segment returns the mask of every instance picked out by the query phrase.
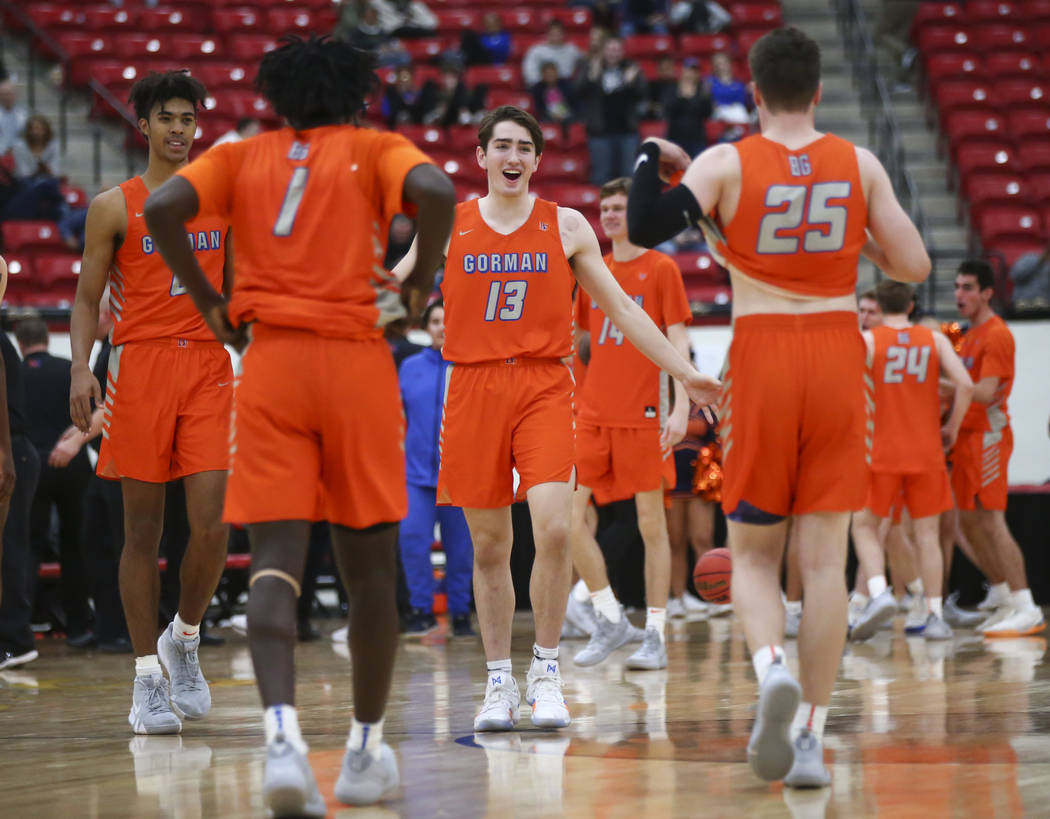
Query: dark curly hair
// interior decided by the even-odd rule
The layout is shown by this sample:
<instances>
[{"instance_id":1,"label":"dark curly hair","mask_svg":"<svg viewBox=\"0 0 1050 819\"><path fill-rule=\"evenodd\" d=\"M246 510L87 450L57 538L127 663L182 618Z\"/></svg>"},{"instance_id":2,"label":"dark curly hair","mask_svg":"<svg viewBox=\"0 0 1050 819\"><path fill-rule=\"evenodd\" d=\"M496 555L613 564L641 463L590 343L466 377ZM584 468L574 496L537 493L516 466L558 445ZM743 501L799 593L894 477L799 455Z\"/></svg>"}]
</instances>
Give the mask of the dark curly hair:
<instances>
[{"instance_id":1,"label":"dark curly hair","mask_svg":"<svg viewBox=\"0 0 1050 819\"><path fill-rule=\"evenodd\" d=\"M160 73L152 72L136 81L131 88L128 101L133 106L137 118L148 120L154 105L172 99L183 99L193 104L196 111L204 104L207 93L205 86L198 80L191 76L186 69Z\"/></svg>"},{"instance_id":2,"label":"dark curly hair","mask_svg":"<svg viewBox=\"0 0 1050 819\"><path fill-rule=\"evenodd\" d=\"M278 115L286 119L296 130L342 122L356 122L366 105L367 98L379 84L375 72L375 55L340 41L332 40L325 36L310 35L308 40L289 34L281 39L281 46L262 57L255 86L269 101Z\"/></svg>"}]
</instances>

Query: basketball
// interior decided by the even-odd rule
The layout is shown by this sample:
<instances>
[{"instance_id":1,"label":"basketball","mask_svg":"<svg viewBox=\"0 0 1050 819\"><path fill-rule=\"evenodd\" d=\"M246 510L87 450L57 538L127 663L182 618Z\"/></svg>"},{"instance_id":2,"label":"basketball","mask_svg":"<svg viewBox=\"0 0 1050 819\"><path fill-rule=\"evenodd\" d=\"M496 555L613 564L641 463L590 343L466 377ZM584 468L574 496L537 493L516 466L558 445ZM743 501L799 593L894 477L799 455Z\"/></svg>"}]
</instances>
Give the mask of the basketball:
<instances>
[{"instance_id":1,"label":"basketball","mask_svg":"<svg viewBox=\"0 0 1050 819\"><path fill-rule=\"evenodd\" d=\"M693 574L694 583L699 596L707 602L721 604L730 602L731 557L728 548L715 548L703 554L696 564Z\"/></svg>"}]
</instances>

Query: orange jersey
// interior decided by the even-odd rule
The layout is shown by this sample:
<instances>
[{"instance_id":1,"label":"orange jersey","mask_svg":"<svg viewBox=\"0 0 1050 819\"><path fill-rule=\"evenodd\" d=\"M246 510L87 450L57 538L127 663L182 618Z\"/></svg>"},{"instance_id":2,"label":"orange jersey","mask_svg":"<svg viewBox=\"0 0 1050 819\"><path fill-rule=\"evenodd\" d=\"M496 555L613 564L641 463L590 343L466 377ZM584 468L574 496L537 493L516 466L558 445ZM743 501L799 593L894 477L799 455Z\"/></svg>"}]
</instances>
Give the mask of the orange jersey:
<instances>
[{"instance_id":1,"label":"orange jersey","mask_svg":"<svg viewBox=\"0 0 1050 819\"><path fill-rule=\"evenodd\" d=\"M943 468L944 456L940 434L939 383L940 362L932 331L925 327L913 326L903 329L880 326L873 329L874 349L872 372L874 383L874 437L871 468L873 472L890 472L898 474L910 474L934 471Z\"/></svg>"},{"instance_id":2,"label":"orange jersey","mask_svg":"<svg viewBox=\"0 0 1050 819\"><path fill-rule=\"evenodd\" d=\"M324 336L344 338L378 337L384 324L403 315L397 282L383 267L390 220L406 209L402 194L405 177L414 167L431 161L401 135L341 125L331 125L300 131L288 127L247 140L213 147L180 172L196 189L203 213L218 213L233 224L237 272L230 313L233 322L258 321L265 324L310 330Z\"/></svg>"},{"instance_id":3,"label":"orange jersey","mask_svg":"<svg viewBox=\"0 0 1050 819\"><path fill-rule=\"evenodd\" d=\"M528 221L507 236L491 229L481 215L477 199L457 205L442 284L445 312L446 338L442 353L447 360L457 363L475 363L515 358L565 358L573 353L573 315L572 296L575 279L563 248L559 229L557 204L536 198Z\"/></svg>"},{"instance_id":4,"label":"orange jersey","mask_svg":"<svg viewBox=\"0 0 1050 819\"><path fill-rule=\"evenodd\" d=\"M669 409L668 383L660 369L634 347L588 295L582 291L577 301L576 323L582 330L589 331L591 355L587 379L579 393L580 417L600 426L633 427L659 427ZM672 325L687 322L692 318L679 267L671 258L654 250L650 250L637 258L624 262L616 261L611 253L604 258L605 262L622 288L644 309L656 325L664 329Z\"/></svg>"},{"instance_id":5,"label":"orange jersey","mask_svg":"<svg viewBox=\"0 0 1050 819\"><path fill-rule=\"evenodd\" d=\"M960 428L978 431L999 431L1009 423L1007 400L1011 391L1014 375L1015 344L1013 335L1003 320L996 315L980 325L969 329L961 339L959 354L975 385L984 378L995 377L1001 379L995 397L990 404L971 403Z\"/></svg>"},{"instance_id":6,"label":"orange jersey","mask_svg":"<svg viewBox=\"0 0 1050 819\"><path fill-rule=\"evenodd\" d=\"M741 165L741 188L739 204L731 221L722 228L727 245L722 249L726 261L748 276L795 293L821 297L849 296L855 292L858 258L866 240L867 208L854 145L829 133L806 146L795 151L757 134L735 143Z\"/></svg>"},{"instance_id":7,"label":"orange jersey","mask_svg":"<svg viewBox=\"0 0 1050 819\"><path fill-rule=\"evenodd\" d=\"M139 176L120 184L127 210L127 230L120 248L115 252L109 274L111 311L114 319L112 342L116 345L137 341L176 337L194 340L214 340L214 336L191 299L163 260L147 230L143 213L149 192ZM222 290L224 272L226 236L229 224L216 216L202 216L188 223L188 235L202 269L216 290Z\"/></svg>"}]
</instances>

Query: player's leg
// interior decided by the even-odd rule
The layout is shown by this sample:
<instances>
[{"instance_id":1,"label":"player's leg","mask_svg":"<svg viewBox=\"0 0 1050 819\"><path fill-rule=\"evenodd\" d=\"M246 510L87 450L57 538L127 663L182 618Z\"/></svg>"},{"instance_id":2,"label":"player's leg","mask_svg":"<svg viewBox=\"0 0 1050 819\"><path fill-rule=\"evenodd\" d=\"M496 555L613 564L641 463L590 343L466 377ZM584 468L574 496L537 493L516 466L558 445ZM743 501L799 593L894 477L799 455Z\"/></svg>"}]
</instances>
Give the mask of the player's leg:
<instances>
[{"instance_id":1,"label":"player's leg","mask_svg":"<svg viewBox=\"0 0 1050 819\"><path fill-rule=\"evenodd\" d=\"M687 520L688 542L693 551L693 562L687 562L687 570L691 570L697 560L714 547L715 503L706 501L695 495L687 500ZM683 601L687 614L707 614L713 616L729 613L732 609L732 603L720 604L709 604L687 591L683 595Z\"/></svg>"},{"instance_id":2,"label":"player's leg","mask_svg":"<svg viewBox=\"0 0 1050 819\"><path fill-rule=\"evenodd\" d=\"M434 489L408 484L408 516L400 523L399 547L407 585L412 613L406 629L406 636L419 637L429 633L437 627L433 612L433 602L435 585L431 555L437 511Z\"/></svg>"},{"instance_id":3,"label":"player's leg","mask_svg":"<svg viewBox=\"0 0 1050 819\"><path fill-rule=\"evenodd\" d=\"M586 514L592 493L591 489L580 484L572 494L571 552L572 566L593 594L597 590L605 589L610 586L604 558L595 536L588 528Z\"/></svg>"},{"instance_id":4,"label":"player's leg","mask_svg":"<svg viewBox=\"0 0 1050 819\"><path fill-rule=\"evenodd\" d=\"M785 559L785 637L797 639L801 620L803 605L803 595L801 571L799 563L799 545L800 529L793 518L790 524Z\"/></svg>"},{"instance_id":5,"label":"player's leg","mask_svg":"<svg viewBox=\"0 0 1050 819\"><path fill-rule=\"evenodd\" d=\"M990 614L978 629L991 624L993 620L1001 619L1006 616L1009 606L1010 586L1006 579L1006 572L996 548L990 519L973 498L973 509L959 508L959 526L962 534L971 546L980 568L985 575L989 586L988 593L978 608Z\"/></svg>"},{"instance_id":6,"label":"player's leg","mask_svg":"<svg viewBox=\"0 0 1050 819\"><path fill-rule=\"evenodd\" d=\"M885 575L885 558L878 534L882 519L869 508L853 513L851 527L855 551L859 564L867 578L866 591L869 600L855 622L850 625L850 638L856 640L866 640L875 634L887 621L891 620L896 612L896 601L888 587ZM886 479L888 488L890 476L874 475L871 495L873 499L880 490L879 477ZM887 488L886 493L888 497L891 490Z\"/></svg>"},{"instance_id":7,"label":"player's leg","mask_svg":"<svg viewBox=\"0 0 1050 819\"><path fill-rule=\"evenodd\" d=\"M645 580L647 611L645 629L645 638L641 647L629 657L626 664L629 668L646 669L658 669L666 667L665 628L667 600L670 580L670 550L664 505L664 492L661 488L637 493L635 497L639 530L642 537L645 551Z\"/></svg>"},{"instance_id":8,"label":"player's leg","mask_svg":"<svg viewBox=\"0 0 1050 819\"><path fill-rule=\"evenodd\" d=\"M939 514L912 519L912 528L920 566L920 576L924 584L927 613L922 631L923 636L927 639L949 639L953 636L951 629L944 619L942 588L942 557L939 539Z\"/></svg>"},{"instance_id":9,"label":"player's leg","mask_svg":"<svg viewBox=\"0 0 1050 819\"><path fill-rule=\"evenodd\" d=\"M186 476L184 482L190 537L180 570L180 591L178 609L173 622L162 633L157 642L158 656L170 676L173 704L186 718L195 719L205 716L211 709L210 691L199 665L200 624L220 580L225 564L228 528L221 520L226 480L226 471L206 471Z\"/></svg>"},{"instance_id":10,"label":"player's leg","mask_svg":"<svg viewBox=\"0 0 1050 819\"><path fill-rule=\"evenodd\" d=\"M532 662L527 678L526 700L532 705L532 720L534 725L547 728L566 727L570 722L569 712L561 693L562 682L560 674L559 642L571 581L571 528L574 479L567 482L545 482L530 486L527 491L535 545L535 556L530 582L530 595L536 634Z\"/></svg>"},{"instance_id":11,"label":"player's leg","mask_svg":"<svg viewBox=\"0 0 1050 819\"><path fill-rule=\"evenodd\" d=\"M682 600L685 593L689 558L689 546L687 528L689 498L672 497L670 505L666 511L667 525L670 548L670 598L668 604L668 614L672 617L684 617L686 613Z\"/></svg>"},{"instance_id":12,"label":"player's leg","mask_svg":"<svg viewBox=\"0 0 1050 819\"><path fill-rule=\"evenodd\" d=\"M912 521L906 505L901 510L899 522L894 522L887 532L885 540L887 561L889 566L894 591L904 589L896 608L907 613L905 628L906 633L918 633L922 631L928 612L925 587L922 575L918 547L914 540Z\"/></svg>"}]
</instances>

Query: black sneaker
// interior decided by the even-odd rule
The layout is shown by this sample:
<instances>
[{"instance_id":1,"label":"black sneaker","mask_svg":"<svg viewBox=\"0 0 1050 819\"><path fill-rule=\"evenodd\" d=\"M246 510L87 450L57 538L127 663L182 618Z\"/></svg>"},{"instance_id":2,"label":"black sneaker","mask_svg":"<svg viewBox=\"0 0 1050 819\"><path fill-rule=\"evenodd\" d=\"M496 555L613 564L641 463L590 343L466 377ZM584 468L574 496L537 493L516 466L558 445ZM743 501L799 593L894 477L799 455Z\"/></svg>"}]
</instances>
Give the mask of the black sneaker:
<instances>
[{"instance_id":1,"label":"black sneaker","mask_svg":"<svg viewBox=\"0 0 1050 819\"><path fill-rule=\"evenodd\" d=\"M418 609L413 609L409 617L403 635L410 638L421 637L434 631L437 626L436 620L432 612L429 612Z\"/></svg>"},{"instance_id":2,"label":"black sneaker","mask_svg":"<svg viewBox=\"0 0 1050 819\"><path fill-rule=\"evenodd\" d=\"M472 627L470 614L453 615L452 620L452 636L463 637L475 636L475 632Z\"/></svg>"}]
</instances>

